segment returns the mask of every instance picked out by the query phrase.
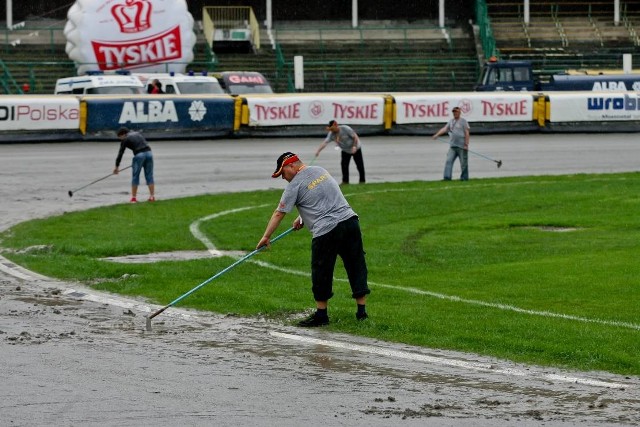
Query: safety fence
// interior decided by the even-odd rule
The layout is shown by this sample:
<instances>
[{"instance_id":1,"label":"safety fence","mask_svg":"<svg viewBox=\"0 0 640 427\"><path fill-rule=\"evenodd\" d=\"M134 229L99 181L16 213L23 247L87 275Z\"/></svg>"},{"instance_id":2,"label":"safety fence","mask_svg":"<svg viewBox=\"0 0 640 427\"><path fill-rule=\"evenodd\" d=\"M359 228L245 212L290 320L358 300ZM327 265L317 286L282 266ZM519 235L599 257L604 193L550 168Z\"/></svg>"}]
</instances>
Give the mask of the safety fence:
<instances>
[{"instance_id":1,"label":"safety fence","mask_svg":"<svg viewBox=\"0 0 640 427\"><path fill-rule=\"evenodd\" d=\"M484 58L489 58L493 56L498 56L495 39L493 35L493 32L487 6L485 0L476 0L476 24L478 27L480 44Z\"/></svg>"},{"instance_id":2,"label":"safety fence","mask_svg":"<svg viewBox=\"0 0 640 427\"><path fill-rule=\"evenodd\" d=\"M419 93L287 94L230 96L224 95L185 96L143 95L127 97L97 96L0 96L0 120L3 124L0 142L43 141L91 141L114 138L116 129L125 126L142 131L151 139L172 139L280 136L322 136L328 121L333 120L356 127L361 134L432 134L451 118L452 107L459 107L475 133L538 132L603 132L640 130L640 94L633 92L498 93L476 92L453 92L449 93Z\"/></svg>"}]
</instances>

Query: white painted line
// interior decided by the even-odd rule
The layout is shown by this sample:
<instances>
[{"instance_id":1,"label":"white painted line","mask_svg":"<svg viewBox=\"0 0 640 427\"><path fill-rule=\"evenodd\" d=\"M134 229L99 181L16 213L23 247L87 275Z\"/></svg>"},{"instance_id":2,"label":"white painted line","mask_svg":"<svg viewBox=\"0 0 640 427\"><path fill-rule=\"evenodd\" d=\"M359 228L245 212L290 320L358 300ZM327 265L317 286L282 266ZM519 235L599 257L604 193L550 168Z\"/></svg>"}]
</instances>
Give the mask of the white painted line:
<instances>
[{"instance_id":1,"label":"white painted line","mask_svg":"<svg viewBox=\"0 0 640 427\"><path fill-rule=\"evenodd\" d=\"M556 318L584 323L591 323L631 329L640 331L640 324L610 320L597 319L551 312L547 311L540 311L524 309L519 307L510 305L462 298L457 296L444 294L408 287L378 283L369 281L369 285L377 287L390 289L419 295L423 295L444 300L472 305L482 306L507 311L511 311L528 315L552 318ZM310 277L310 273L290 269L277 266L258 260L252 260L251 262L265 268L283 272L292 275L297 275L306 277ZM335 281L347 282L347 279L342 279L334 278Z\"/></svg>"},{"instance_id":2,"label":"white painted line","mask_svg":"<svg viewBox=\"0 0 640 427\"><path fill-rule=\"evenodd\" d=\"M11 276L24 280L51 280L47 277L30 271L14 263L1 255L0 256L0 271L1 271Z\"/></svg>"},{"instance_id":3,"label":"white painted line","mask_svg":"<svg viewBox=\"0 0 640 427\"><path fill-rule=\"evenodd\" d=\"M213 219L230 214L241 212L246 210L264 207L269 205L264 204L259 206L249 206L220 212L200 218L193 222L190 226L190 231L194 237L203 243L209 251L214 256L219 253L219 252L215 246L211 241L205 234L201 232L199 228L201 223Z\"/></svg>"},{"instance_id":4,"label":"white painted line","mask_svg":"<svg viewBox=\"0 0 640 427\"><path fill-rule=\"evenodd\" d=\"M589 378L565 375L538 373L532 371L512 368L498 369L490 364L466 361L448 358L432 356L417 353L395 350L391 350L378 347L341 342L270 331L269 334L276 337L308 344L318 345L376 355L427 363L434 365L454 367L463 369L503 374L507 376L517 376L525 378L540 379L550 381L586 385L596 387L622 389L634 388L632 385L591 379Z\"/></svg>"},{"instance_id":5,"label":"white painted line","mask_svg":"<svg viewBox=\"0 0 640 427\"><path fill-rule=\"evenodd\" d=\"M21 272L16 269L16 265L8 261L3 260L0 264L0 271L17 278L24 280L29 280L34 278L28 275Z\"/></svg>"},{"instance_id":6,"label":"white painted line","mask_svg":"<svg viewBox=\"0 0 640 427\"><path fill-rule=\"evenodd\" d=\"M369 285L421 295L424 295L444 300L485 307L542 317L563 319L585 323L591 323L631 329L640 331L640 324L611 320L598 319L545 311L530 310L511 305L467 299L453 295L449 295L408 287L370 282ZM193 222L190 227L192 234L206 246L210 252L218 251L210 240L199 230L199 226L202 222L222 216L250 209L268 206L267 204L258 206L251 206L224 211L201 218ZM295 275L310 277L310 273L280 267L258 260L250 260L248 261L262 267ZM379 193L416 191L418 190L394 189L390 190L372 191L348 195L350 196ZM500 185L540 184L535 182L520 182L518 183L509 183ZM475 185L476 187L485 186L492 187L498 184ZM333 279L337 281L348 281L345 279ZM442 191L441 187L433 190ZM545 183L553 183L552 180ZM456 184L455 188L460 188Z\"/></svg>"},{"instance_id":7,"label":"white painted line","mask_svg":"<svg viewBox=\"0 0 640 427\"><path fill-rule=\"evenodd\" d=\"M383 284L376 284L376 286L402 291L430 296L435 298L452 301L498 309L508 311L512 311L524 314L544 317L564 319L586 323L590 323L640 330L640 324L636 324L628 322L615 321L583 317L545 311L538 311L525 309L511 305L460 298L460 297L412 288Z\"/></svg>"}]
</instances>

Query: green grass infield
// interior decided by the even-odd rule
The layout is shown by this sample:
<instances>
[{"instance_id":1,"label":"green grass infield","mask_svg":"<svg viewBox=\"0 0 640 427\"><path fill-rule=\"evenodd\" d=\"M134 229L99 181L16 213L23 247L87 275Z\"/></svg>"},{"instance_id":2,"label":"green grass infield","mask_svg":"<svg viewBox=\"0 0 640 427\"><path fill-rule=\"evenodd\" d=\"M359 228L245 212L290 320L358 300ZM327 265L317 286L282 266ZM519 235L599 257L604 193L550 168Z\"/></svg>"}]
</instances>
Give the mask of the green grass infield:
<instances>
[{"instance_id":1,"label":"green grass infield","mask_svg":"<svg viewBox=\"0 0 640 427\"><path fill-rule=\"evenodd\" d=\"M470 180L466 182L418 182L354 185L344 188L345 195L360 217L372 291L366 303L370 318L360 323L355 320L355 307L341 262L336 267L334 293L329 305L330 330L412 345L472 352L532 364L632 375L640 375L640 173ZM93 289L137 297L164 306L231 265L241 254L253 251L282 192L278 190L208 195L148 203L115 205L21 223L0 234L2 255L31 270L58 279L82 282ZM314 306L310 285L310 233L305 229L289 234L191 294L175 305L227 314L262 317L290 325ZM110 261L103 258L181 251L204 251L208 248L234 252L227 256L126 263ZM296 215L289 214L274 236L289 228Z\"/></svg>"}]
</instances>

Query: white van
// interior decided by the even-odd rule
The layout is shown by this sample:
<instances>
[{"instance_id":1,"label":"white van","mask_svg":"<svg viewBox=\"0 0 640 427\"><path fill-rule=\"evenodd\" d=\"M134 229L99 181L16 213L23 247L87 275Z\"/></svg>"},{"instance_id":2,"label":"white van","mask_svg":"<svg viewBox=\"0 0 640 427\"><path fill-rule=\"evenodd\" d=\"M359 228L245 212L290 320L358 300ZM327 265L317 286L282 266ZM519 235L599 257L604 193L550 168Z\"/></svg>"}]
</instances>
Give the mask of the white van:
<instances>
[{"instance_id":1,"label":"white van","mask_svg":"<svg viewBox=\"0 0 640 427\"><path fill-rule=\"evenodd\" d=\"M173 73L134 73L133 75L139 78L146 87L146 92L150 94L149 87L153 81L157 79L160 82L163 93L168 94L223 94L225 93L217 79L214 77L206 75Z\"/></svg>"},{"instance_id":2,"label":"white van","mask_svg":"<svg viewBox=\"0 0 640 427\"><path fill-rule=\"evenodd\" d=\"M57 94L76 94L81 95L85 94L114 95L135 95L145 93L145 86L138 77L132 75L112 74L92 74L87 75L63 78L57 80L54 93Z\"/></svg>"}]
</instances>

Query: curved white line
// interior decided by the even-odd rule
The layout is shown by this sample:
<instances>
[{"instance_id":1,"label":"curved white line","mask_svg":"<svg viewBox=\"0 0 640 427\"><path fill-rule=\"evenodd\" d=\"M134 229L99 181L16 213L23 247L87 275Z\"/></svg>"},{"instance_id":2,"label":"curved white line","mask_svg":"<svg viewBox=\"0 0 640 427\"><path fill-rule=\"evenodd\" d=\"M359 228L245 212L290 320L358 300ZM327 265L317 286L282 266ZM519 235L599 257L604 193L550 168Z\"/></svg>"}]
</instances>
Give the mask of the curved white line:
<instances>
[{"instance_id":1,"label":"curved white line","mask_svg":"<svg viewBox=\"0 0 640 427\"><path fill-rule=\"evenodd\" d=\"M220 257L225 254L218 250L205 234L200 231L199 227L203 222L223 216L251 209L264 207L269 205L265 204L264 205L243 207L220 212L200 218L193 222L189 227L190 231L194 237L203 243L211 255Z\"/></svg>"},{"instance_id":2,"label":"curved white line","mask_svg":"<svg viewBox=\"0 0 640 427\"><path fill-rule=\"evenodd\" d=\"M555 318L576 321L584 323L591 323L631 329L636 330L640 330L640 324L625 322L590 318L546 311L529 310L510 305L462 298L457 296L449 295L413 288L402 287L400 286L369 282L369 284L384 288L402 291L420 295L424 295L444 300L492 308L519 313L550 318ZM198 228L201 223L205 221L245 210L264 207L269 205L265 204L264 205L239 208L221 212L204 217L197 220L191 224L190 229L193 235L205 245L211 253L220 253L211 242ZM262 267L295 275L310 277L310 273L285 268L277 266L258 260L250 260L248 261ZM393 189L349 194L349 196L355 196L365 194L369 194L391 192L413 191L414 190L400 189L394 190ZM347 279L338 279L334 278L334 280L347 282ZM490 186L493 184L488 184L485 186Z\"/></svg>"},{"instance_id":3,"label":"curved white line","mask_svg":"<svg viewBox=\"0 0 640 427\"><path fill-rule=\"evenodd\" d=\"M640 324L636 324L628 322L613 321L600 319L595 319L584 317L546 311L540 311L524 309L519 307L506 304L486 302L479 300L466 299L461 297L413 288L373 282L369 282L369 284L378 287L402 291L418 295L423 295L448 301L457 302L515 312L529 315L577 321L585 323L592 323L625 328L640 330ZM262 261L254 260L252 262L262 267L286 273L292 275L297 275L310 277L310 273L279 267ZM337 281L348 282L348 279L341 279L333 278Z\"/></svg>"}]
</instances>

